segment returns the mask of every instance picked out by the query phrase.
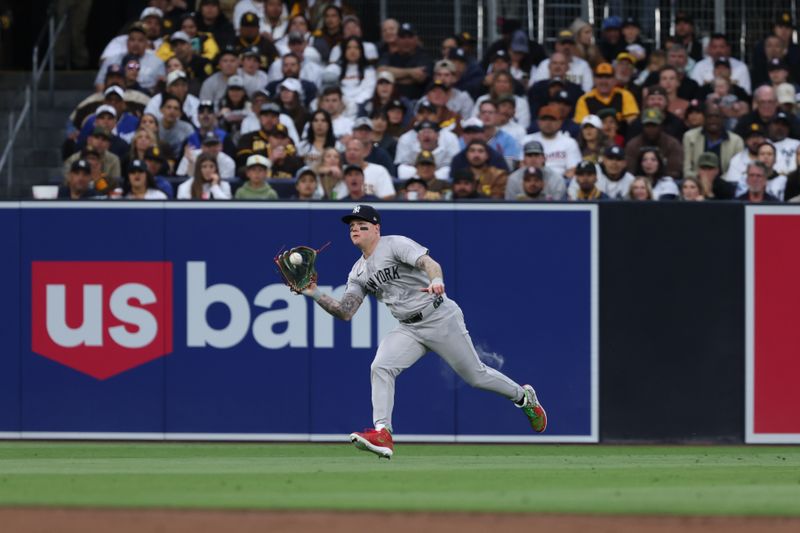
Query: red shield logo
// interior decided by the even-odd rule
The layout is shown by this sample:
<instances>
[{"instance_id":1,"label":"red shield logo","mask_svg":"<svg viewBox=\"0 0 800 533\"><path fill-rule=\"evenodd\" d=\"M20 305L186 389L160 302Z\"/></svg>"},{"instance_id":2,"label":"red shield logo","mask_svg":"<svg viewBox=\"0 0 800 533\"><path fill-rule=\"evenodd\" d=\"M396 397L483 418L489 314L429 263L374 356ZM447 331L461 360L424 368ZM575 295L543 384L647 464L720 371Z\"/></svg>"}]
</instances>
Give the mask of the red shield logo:
<instances>
[{"instance_id":1,"label":"red shield logo","mask_svg":"<svg viewBox=\"0 0 800 533\"><path fill-rule=\"evenodd\" d=\"M172 352L172 264L168 262L34 262L32 264L32 351L85 374L103 380Z\"/></svg>"}]
</instances>

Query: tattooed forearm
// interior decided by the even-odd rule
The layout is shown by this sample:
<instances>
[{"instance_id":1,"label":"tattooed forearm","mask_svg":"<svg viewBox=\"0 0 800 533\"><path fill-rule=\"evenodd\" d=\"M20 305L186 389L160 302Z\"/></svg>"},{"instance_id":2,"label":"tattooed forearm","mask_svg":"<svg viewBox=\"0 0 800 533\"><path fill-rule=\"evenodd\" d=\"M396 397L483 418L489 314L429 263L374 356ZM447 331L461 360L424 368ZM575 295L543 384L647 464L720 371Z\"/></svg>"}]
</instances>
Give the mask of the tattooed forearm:
<instances>
[{"instance_id":1,"label":"tattooed forearm","mask_svg":"<svg viewBox=\"0 0 800 533\"><path fill-rule=\"evenodd\" d=\"M349 321L358 309L362 302L362 298L352 293L348 293L343 296L341 302L327 295L322 296L317 303L330 314L335 317L344 320Z\"/></svg>"},{"instance_id":2,"label":"tattooed forearm","mask_svg":"<svg viewBox=\"0 0 800 533\"><path fill-rule=\"evenodd\" d=\"M443 279L443 274L441 266L427 254L420 257L417 261L415 266L419 269L425 271L431 280L438 278Z\"/></svg>"}]
</instances>

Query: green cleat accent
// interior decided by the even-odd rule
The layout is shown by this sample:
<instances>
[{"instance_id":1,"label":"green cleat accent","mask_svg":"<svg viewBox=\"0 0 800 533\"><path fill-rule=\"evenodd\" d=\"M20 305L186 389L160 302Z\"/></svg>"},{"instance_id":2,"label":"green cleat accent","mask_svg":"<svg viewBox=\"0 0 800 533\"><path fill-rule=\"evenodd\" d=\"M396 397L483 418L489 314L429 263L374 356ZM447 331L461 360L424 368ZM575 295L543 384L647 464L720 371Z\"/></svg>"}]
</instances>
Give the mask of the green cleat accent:
<instances>
[{"instance_id":1,"label":"green cleat accent","mask_svg":"<svg viewBox=\"0 0 800 533\"><path fill-rule=\"evenodd\" d=\"M523 386L524 394L524 401L522 405L514 404L521 408L528 418L532 427L535 432L540 433L545 431L547 424L547 416L545 410L539 402L534 389L531 385L527 384Z\"/></svg>"}]
</instances>

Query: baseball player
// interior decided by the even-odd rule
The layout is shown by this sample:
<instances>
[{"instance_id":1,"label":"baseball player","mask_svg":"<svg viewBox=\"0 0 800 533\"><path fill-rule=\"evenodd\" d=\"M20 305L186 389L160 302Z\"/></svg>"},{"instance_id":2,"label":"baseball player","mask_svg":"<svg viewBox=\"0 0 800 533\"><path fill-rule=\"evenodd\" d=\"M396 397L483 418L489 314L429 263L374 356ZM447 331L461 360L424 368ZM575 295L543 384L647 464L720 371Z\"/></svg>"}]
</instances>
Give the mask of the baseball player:
<instances>
[{"instance_id":1,"label":"baseball player","mask_svg":"<svg viewBox=\"0 0 800 533\"><path fill-rule=\"evenodd\" d=\"M340 301L321 293L314 282L301 292L310 297L331 315L344 320L351 319L368 293L387 305L400 324L381 341L371 368L371 384L374 428L350 434L350 439L357 448L389 459L393 454L392 425L395 379L404 370L410 367L428 351L436 351L469 385L497 393L511 400L526 414L534 431L543 433L547 424L547 416L531 385L520 385L495 369L486 366L480 361L467 330L460 307L446 296L441 266L429 255L428 250L409 238L397 235L381 236L381 217L378 211L369 205L358 205L341 220L348 225L351 241L363 253L349 273L345 293Z\"/></svg>"}]
</instances>

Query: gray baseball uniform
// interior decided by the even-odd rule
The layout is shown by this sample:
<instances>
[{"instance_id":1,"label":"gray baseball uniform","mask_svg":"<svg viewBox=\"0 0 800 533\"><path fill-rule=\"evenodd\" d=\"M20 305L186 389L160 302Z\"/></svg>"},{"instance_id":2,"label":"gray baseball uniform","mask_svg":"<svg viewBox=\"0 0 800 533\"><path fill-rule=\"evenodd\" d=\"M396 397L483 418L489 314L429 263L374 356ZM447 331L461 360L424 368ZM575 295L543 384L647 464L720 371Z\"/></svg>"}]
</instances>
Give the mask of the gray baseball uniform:
<instances>
[{"instance_id":1,"label":"gray baseball uniform","mask_svg":"<svg viewBox=\"0 0 800 533\"><path fill-rule=\"evenodd\" d=\"M345 293L352 293L362 298L372 293L377 300L386 304L393 316L401 323L381 341L371 368L373 416L375 427L386 427L391 431L395 379L402 371L410 367L428 351L435 351L471 386L495 392L512 400L519 400L524 394L521 386L496 370L486 366L480 361L465 325L463 314L459 306L445 295L437 296L419 290L428 286L430 282L426 273L415 267L416 261L429 251L409 238L401 236L382 236L370 258L361 257L354 265L349 275Z\"/></svg>"}]
</instances>

